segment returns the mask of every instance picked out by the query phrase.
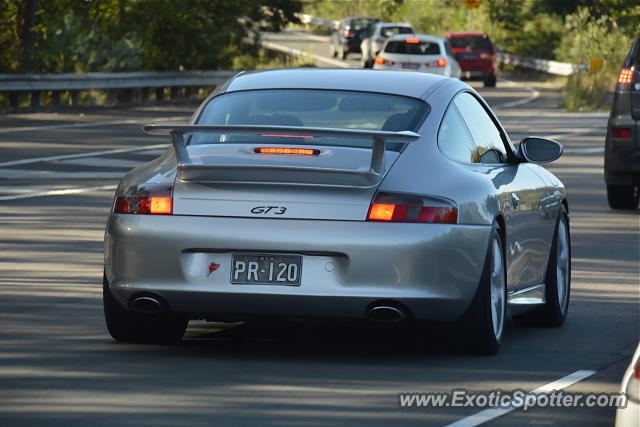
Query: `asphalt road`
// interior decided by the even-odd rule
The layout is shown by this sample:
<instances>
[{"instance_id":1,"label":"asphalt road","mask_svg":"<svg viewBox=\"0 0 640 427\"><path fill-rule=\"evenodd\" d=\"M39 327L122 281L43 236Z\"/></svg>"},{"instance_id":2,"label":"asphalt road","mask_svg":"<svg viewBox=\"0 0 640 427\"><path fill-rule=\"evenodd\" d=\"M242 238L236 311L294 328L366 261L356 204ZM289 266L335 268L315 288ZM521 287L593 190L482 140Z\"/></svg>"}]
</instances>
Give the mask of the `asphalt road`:
<instances>
[{"instance_id":1,"label":"asphalt road","mask_svg":"<svg viewBox=\"0 0 640 427\"><path fill-rule=\"evenodd\" d=\"M559 90L551 85L500 79L496 89L478 89L494 108L514 142L529 134L553 137L566 145L566 155L548 167L564 181L569 195L573 250L573 281L569 319L561 329L520 328L510 324L500 354L490 357L462 356L442 345L437 333L415 328L378 328L339 324L277 324L235 326L192 322L183 343L173 346L127 345L113 342L106 331L101 311L102 235L117 178L135 165L158 156L166 139L142 135L137 122L184 120L194 105L85 110L82 114L27 113L0 115L0 410L0 426L221 425L446 425L481 412L481 407L401 408L398 392L444 392L464 388L472 391L533 390L579 371L596 372L564 390L580 392L617 392L621 376L639 339L639 250L640 224L638 212L621 212L608 209L603 180L603 144L607 113L568 113L558 109ZM614 409L578 407L517 410L489 421L488 425L612 425ZM269 36L270 40L318 55L328 55L323 39L296 34Z\"/></svg>"}]
</instances>

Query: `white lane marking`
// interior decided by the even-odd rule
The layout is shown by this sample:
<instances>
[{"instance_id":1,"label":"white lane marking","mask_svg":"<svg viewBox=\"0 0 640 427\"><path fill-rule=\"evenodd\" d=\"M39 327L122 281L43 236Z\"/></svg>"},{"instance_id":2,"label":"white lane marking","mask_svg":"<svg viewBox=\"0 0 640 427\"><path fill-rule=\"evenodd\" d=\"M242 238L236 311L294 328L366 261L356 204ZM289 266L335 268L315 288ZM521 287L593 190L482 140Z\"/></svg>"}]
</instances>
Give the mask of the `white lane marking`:
<instances>
[{"instance_id":1,"label":"white lane marking","mask_svg":"<svg viewBox=\"0 0 640 427\"><path fill-rule=\"evenodd\" d=\"M91 157L87 158L62 160L56 162L56 164L77 165L91 167L101 167L124 168L128 168L130 169L138 166L146 162L142 160L132 160L116 158L102 157Z\"/></svg>"},{"instance_id":2,"label":"white lane marking","mask_svg":"<svg viewBox=\"0 0 640 427\"><path fill-rule=\"evenodd\" d=\"M288 54L306 57L314 59L318 61L326 63L340 68L352 68L351 64L345 63L345 62L306 52L280 44L266 41L263 41L261 44L268 49L272 49L280 51Z\"/></svg>"},{"instance_id":3,"label":"white lane marking","mask_svg":"<svg viewBox=\"0 0 640 427\"><path fill-rule=\"evenodd\" d=\"M81 122L61 124L51 125L30 126L26 127L4 128L0 128L0 133L9 133L31 131L35 131L45 129L53 129L76 128L105 126L127 124L141 124L149 122L185 121L189 119L189 116L178 116L172 117L146 119L134 119L100 122L87 122L85 123Z\"/></svg>"},{"instance_id":4,"label":"white lane marking","mask_svg":"<svg viewBox=\"0 0 640 427\"><path fill-rule=\"evenodd\" d=\"M493 108L510 108L526 104L536 99L540 96L540 92L537 90L528 86L523 86L524 89L528 90L531 94L529 97L500 104L495 105ZM500 80L511 84L518 85L518 83L501 77Z\"/></svg>"},{"instance_id":5,"label":"white lane marking","mask_svg":"<svg viewBox=\"0 0 640 427\"><path fill-rule=\"evenodd\" d=\"M0 167L13 166L45 162L50 162L60 160L83 158L88 158L98 156L121 153L126 153L140 151L151 150L161 148L168 148L170 144L155 144L145 146L129 148L117 149L75 154L43 157L31 158L5 162L0 162Z\"/></svg>"},{"instance_id":6,"label":"white lane marking","mask_svg":"<svg viewBox=\"0 0 640 427\"><path fill-rule=\"evenodd\" d=\"M52 190L40 192L0 197L0 201L6 201L24 199L40 197L60 195L68 195L81 193L95 191L115 190L118 186L114 184L106 185L90 187L61 189L57 190Z\"/></svg>"},{"instance_id":7,"label":"white lane marking","mask_svg":"<svg viewBox=\"0 0 640 427\"><path fill-rule=\"evenodd\" d=\"M105 172L95 171L82 172L72 171L68 172L64 171L36 170L12 169L8 169L0 169L0 180L6 179L27 180L39 180L43 179L47 180L64 179L120 179L127 171L114 172L104 171Z\"/></svg>"},{"instance_id":8,"label":"white lane marking","mask_svg":"<svg viewBox=\"0 0 640 427\"><path fill-rule=\"evenodd\" d=\"M576 147L574 148L566 148L564 149L564 153L569 154L595 154L604 153L605 150L604 147Z\"/></svg>"},{"instance_id":9,"label":"white lane marking","mask_svg":"<svg viewBox=\"0 0 640 427\"><path fill-rule=\"evenodd\" d=\"M487 409L447 425L446 427L474 427L513 411L521 407L522 405L506 408L497 408ZM538 388L528 393L527 395L538 393L549 393L554 391L561 390L594 375L598 371L588 370L580 370Z\"/></svg>"}]
</instances>

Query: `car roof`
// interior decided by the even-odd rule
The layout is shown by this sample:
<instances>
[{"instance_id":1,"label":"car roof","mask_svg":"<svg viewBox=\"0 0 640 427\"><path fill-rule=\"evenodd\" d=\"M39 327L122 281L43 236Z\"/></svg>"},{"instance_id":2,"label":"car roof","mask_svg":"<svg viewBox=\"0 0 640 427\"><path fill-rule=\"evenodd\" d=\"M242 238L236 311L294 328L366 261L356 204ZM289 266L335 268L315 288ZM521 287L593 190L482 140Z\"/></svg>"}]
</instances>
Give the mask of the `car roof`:
<instances>
[{"instance_id":1,"label":"car roof","mask_svg":"<svg viewBox=\"0 0 640 427\"><path fill-rule=\"evenodd\" d=\"M394 41L402 41L407 38L417 38L422 41L435 42L443 42L444 40L442 37L432 36L433 35L415 34L410 35L406 34L399 34L392 36L387 39L389 42Z\"/></svg>"},{"instance_id":2,"label":"car roof","mask_svg":"<svg viewBox=\"0 0 640 427\"><path fill-rule=\"evenodd\" d=\"M363 69L296 68L298 69L282 69L246 72L240 74L233 78L227 85L223 92L266 89L318 89L364 91L386 93L420 98L427 90L448 78L427 73Z\"/></svg>"},{"instance_id":3,"label":"car roof","mask_svg":"<svg viewBox=\"0 0 640 427\"><path fill-rule=\"evenodd\" d=\"M394 23L388 22L379 22L373 25L375 25L381 27L399 26L412 27L410 23L404 22L398 22Z\"/></svg>"},{"instance_id":4,"label":"car roof","mask_svg":"<svg viewBox=\"0 0 640 427\"><path fill-rule=\"evenodd\" d=\"M451 37L449 38L458 37L487 37L489 36L485 33L471 32L453 32L445 34L445 37Z\"/></svg>"}]
</instances>

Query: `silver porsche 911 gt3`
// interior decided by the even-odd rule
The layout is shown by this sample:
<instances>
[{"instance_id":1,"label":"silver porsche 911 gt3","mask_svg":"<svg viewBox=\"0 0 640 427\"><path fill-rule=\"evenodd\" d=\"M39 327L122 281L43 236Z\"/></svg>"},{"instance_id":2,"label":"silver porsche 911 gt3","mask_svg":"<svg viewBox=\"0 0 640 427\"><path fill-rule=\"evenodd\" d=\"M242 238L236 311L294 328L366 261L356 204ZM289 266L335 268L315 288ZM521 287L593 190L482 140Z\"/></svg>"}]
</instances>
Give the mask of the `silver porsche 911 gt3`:
<instances>
[{"instance_id":1,"label":"silver porsche 911 gt3","mask_svg":"<svg viewBox=\"0 0 640 427\"><path fill-rule=\"evenodd\" d=\"M396 71L293 69L238 74L204 101L188 126L150 125L142 127L149 133L170 135L174 147L157 159L135 169L121 179L106 227L105 244L104 309L109 332L118 341L174 341L182 338L189 320L237 321L270 317L367 319L380 322L407 319L456 322L467 346L477 353L495 353L502 339L507 312L518 322L559 327L565 320L568 310L571 266L568 208L564 186L555 176L536 164L556 160L563 150L558 142L533 137L522 140L516 149L490 108L472 88L458 80L427 74Z\"/></svg>"}]
</instances>

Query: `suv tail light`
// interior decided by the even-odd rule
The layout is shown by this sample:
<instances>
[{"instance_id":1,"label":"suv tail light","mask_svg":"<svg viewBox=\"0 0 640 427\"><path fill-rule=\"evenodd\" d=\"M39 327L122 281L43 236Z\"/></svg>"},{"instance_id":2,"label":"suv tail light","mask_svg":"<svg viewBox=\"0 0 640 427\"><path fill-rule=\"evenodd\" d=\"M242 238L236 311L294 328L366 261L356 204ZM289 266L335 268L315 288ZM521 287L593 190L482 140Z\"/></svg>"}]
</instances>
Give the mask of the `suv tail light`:
<instances>
[{"instance_id":1,"label":"suv tail light","mask_svg":"<svg viewBox=\"0 0 640 427\"><path fill-rule=\"evenodd\" d=\"M411 196L399 194L387 193L378 193L370 207L367 217L367 221L389 222L428 223L456 224L458 211L456 206L450 200L431 197Z\"/></svg>"},{"instance_id":2,"label":"suv tail light","mask_svg":"<svg viewBox=\"0 0 640 427\"><path fill-rule=\"evenodd\" d=\"M390 65L394 65L395 63L396 62L387 60L381 56L379 54L375 59L375 64L382 65L386 65L384 64Z\"/></svg>"},{"instance_id":3,"label":"suv tail light","mask_svg":"<svg viewBox=\"0 0 640 427\"><path fill-rule=\"evenodd\" d=\"M611 128L610 131L610 135L612 138L623 139L631 139L632 137L632 132L631 128Z\"/></svg>"},{"instance_id":4,"label":"suv tail light","mask_svg":"<svg viewBox=\"0 0 640 427\"><path fill-rule=\"evenodd\" d=\"M447 61L446 58L442 57L441 57L436 60L425 63L425 66L430 67L444 67L447 65Z\"/></svg>"},{"instance_id":5,"label":"suv tail light","mask_svg":"<svg viewBox=\"0 0 640 427\"><path fill-rule=\"evenodd\" d=\"M142 214L171 215L173 212L172 188L170 185L154 184L146 184L141 186L132 188L116 196L113 207L113 213L126 214Z\"/></svg>"},{"instance_id":6,"label":"suv tail light","mask_svg":"<svg viewBox=\"0 0 640 427\"><path fill-rule=\"evenodd\" d=\"M633 80L634 70L633 66L632 68L622 68L619 75L617 83L620 84L631 84Z\"/></svg>"}]
</instances>

